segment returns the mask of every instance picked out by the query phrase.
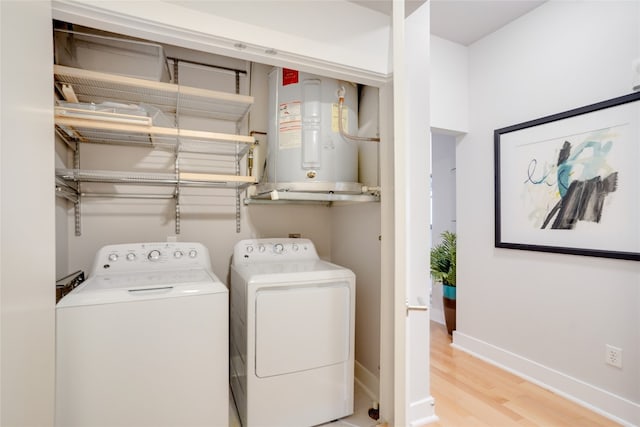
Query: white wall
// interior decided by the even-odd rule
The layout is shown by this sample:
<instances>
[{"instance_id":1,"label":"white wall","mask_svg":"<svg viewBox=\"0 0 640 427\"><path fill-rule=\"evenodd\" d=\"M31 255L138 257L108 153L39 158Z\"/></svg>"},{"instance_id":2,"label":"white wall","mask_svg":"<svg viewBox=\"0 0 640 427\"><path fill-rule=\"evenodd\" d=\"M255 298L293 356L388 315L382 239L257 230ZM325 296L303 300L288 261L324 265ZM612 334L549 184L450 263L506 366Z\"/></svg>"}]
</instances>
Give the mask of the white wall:
<instances>
[{"instance_id":1,"label":"white wall","mask_svg":"<svg viewBox=\"0 0 640 427\"><path fill-rule=\"evenodd\" d=\"M1 315L0 346L1 374L0 425L10 427L52 426L54 402L54 324L55 284L54 187L53 172L54 160L52 99L52 83L51 12L49 1L28 2L2 1L0 5L1 100L0 201L1 206L0 253Z\"/></svg>"},{"instance_id":2,"label":"white wall","mask_svg":"<svg viewBox=\"0 0 640 427\"><path fill-rule=\"evenodd\" d=\"M255 45L284 49L289 52L307 56L311 50L317 59L344 65L352 65L389 74L389 16L362 7L350 2L333 2L319 7L315 1L298 1L272 2L245 0L247 1L198 2L170 1L183 7L215 15L223 21L229 19L231 26L229 30L238 34L230 38L243 39ZM377 55L372 55L367 46L378 45ZM252 32L251 27L260 29Z\"/></svg>"},{"instance_id":3,"label":"white wall","mask_svg":"<svg viewBox=\"0 0 640 427\"><path fill-rule=\"evenodd\" d=\"M432 132L431 198L432 208L431 247L442 241L441 234L445 231L456 232L456 161L455 157L456 145L456 137L452 135L445 135ZM432 282L431 307L431 320L444 324L444 317L442 297L442 284Z\"/></svg>"},{"instance_id":4,"label":"white wall","mask_svg":"<svg viewBox=\"0 0 640 427\"><path fill-rule=\"evenodd\" d=\"M640 56L638 32L640 3L620 1L598 2L573 2L551 1L471 46L469 50L470 90L470 132L457 146L458 262L458 314L455 344L551 387L628 423L640 425L640 264L635 262L494 248L493 167L493 130L629 93L632 85L631 61ZM618 370L604 363L605 343L623 348L623 368Z\"/></svg>"},{"instance_id":5,"label":"white wall","mask_svg":"<svg viewBox=\"0 0 640 427\"><path fill-rule=\"evenodd\" d=\"M380 233L380 203L364 203L362 204L347 204L332 207L330 216L331 222L331 249L332 261L351 269L356 274L356 344L355 352L356 360L373 375L379 376L380 360L380 266L381 262Z\"/></svg>"},{"instance_id":6,"label":"white wall","mask_svg":"<svg viewBox=\"0 0 640 427\"><path fill-rule=\"evenodd\" d=\"M431 35L430 39L431 57L430 92L431 126L433 130L450 131L461 133L467 132L469 125L468 58L467 48L462 45Z\"/></svg>"},{"instance_id":7,"label":"white wall","mask_svg":"<svg viewBox=\"0 0 640 427\"><path fill-rule=\"evenodd\" d=\"M431 137L432 141L432 201L433 205L432 226L432 240L434 244L441 241L440 235L445 231L456 232L456 136L432 133Z\"/></svg>"}]
</instances>

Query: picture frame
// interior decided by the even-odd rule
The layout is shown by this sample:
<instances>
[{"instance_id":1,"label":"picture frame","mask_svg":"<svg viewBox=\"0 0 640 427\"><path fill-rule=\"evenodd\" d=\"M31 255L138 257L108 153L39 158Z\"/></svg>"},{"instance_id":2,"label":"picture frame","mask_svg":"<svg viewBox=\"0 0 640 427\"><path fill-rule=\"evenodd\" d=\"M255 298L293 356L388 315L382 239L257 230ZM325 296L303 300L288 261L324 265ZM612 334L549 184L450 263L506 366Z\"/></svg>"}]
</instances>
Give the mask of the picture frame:
<instances>
[{"instance_id":1,"label":"picture frame","mask_svg":"<svg viewBox=\"0 0 640 427\"><path fill-rule=\"evenodd\" d=\"M619 97L518 124L494 130L495 210L495 247L640 261L640 92Z\"/></svg>"}]
</instances>

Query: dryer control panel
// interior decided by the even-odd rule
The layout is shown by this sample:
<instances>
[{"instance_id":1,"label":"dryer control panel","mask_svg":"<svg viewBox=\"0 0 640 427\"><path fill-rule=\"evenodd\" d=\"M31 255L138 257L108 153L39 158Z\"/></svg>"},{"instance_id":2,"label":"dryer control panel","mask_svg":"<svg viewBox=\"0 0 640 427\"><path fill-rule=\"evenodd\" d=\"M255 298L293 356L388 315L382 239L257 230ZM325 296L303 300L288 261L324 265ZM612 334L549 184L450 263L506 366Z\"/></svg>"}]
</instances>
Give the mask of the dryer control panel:
<instances>
[{"instance_id":1,"label":"dryer control panel","mask_svg":"<svg viewBox=\"0 0 640 427\"><path fill-rule=\"evenodd\" d=\"M233 263L238 264L248 262L276 262L302 260L315 260L319 258L314 245L312 241L308 239L296 238L275 238L271 239L249 239L243 240L237 243L234 248Z\"/></svg>"},{"instance_id":2,"label":"dryer control panel","mask_svg":"<svg viewBox=\"0 0 640 427\"><path fill-rule=\"evenodd\" d=\"M149 243L140 243L109 245L102 247L96 255L90 276L98 274L118 272L149 271L188 268L203 268L211 271L211 263L208 249L203 244L192 242L153 242Z\"/></svg>"}]
</instances>

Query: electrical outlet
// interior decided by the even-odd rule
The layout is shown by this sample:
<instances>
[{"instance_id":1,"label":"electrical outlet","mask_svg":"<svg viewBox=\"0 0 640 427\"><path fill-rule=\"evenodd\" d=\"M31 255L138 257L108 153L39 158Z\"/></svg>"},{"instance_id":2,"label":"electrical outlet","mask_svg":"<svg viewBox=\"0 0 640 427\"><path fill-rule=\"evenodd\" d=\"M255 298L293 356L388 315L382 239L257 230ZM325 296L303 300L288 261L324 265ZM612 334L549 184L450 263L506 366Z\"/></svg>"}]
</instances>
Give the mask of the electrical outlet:
<instances>
[{"instance_id":1,"label":"electrical outlet","mask_svg":"<svg viewBox=\"0 0 640 427\"><path fill-rule=\"evenodd\" d=\"M622 349L610 345L606 345L606 349L605 360L607 364L620 368L622 368Z\"/></svg>"}]
</instances>

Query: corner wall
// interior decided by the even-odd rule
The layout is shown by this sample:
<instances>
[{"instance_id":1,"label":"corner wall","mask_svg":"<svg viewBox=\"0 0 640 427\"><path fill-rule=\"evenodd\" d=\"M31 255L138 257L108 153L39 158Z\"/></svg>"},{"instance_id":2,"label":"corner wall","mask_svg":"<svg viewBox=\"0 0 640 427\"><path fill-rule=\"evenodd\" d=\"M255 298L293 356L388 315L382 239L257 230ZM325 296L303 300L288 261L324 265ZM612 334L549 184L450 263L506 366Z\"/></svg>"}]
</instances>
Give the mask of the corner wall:
<instances>
[{"instance_id":1,"label":"corner wall","mask_svg":"<svg viewBox=\"0 0 640 427\"><path fill-rule=\"evenodd\" d=\"M630 63L640 55L639 36L639 3L620 1L599 2L579 1L575 2L549 2L469 47L470 93L470 130L457 146L458 232L458 321L454 344L623 422L640 426L640 266L638 262L494 248L493 176L493 130L622 95L631 92L633 77ZM624 349L623 369L618 369L604 364L605 343Z\"/></svg>"}]
</instances>

